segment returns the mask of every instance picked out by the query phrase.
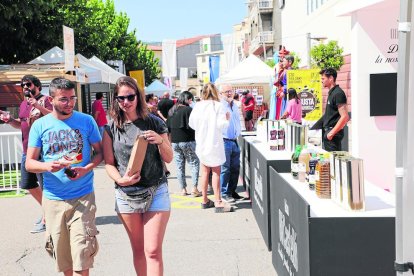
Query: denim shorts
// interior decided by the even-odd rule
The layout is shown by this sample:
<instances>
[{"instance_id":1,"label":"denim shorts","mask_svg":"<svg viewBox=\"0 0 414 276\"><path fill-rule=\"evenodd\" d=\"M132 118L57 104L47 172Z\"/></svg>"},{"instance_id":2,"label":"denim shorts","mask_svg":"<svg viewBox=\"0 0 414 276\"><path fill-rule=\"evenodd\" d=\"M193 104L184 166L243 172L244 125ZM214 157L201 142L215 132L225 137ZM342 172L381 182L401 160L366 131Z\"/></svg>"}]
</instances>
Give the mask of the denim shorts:
<instances>
[{"instance_id":1,"label":"denim shorts","mask_svg":"<svg viewBox=\"0 0 414 276\"><path fill-rule=\"evenodd\" d=\"M162 183L158 188L155 194L152 202L150 207L148 211L155 212L166 211L170 211L171 205L168 188L167 183ZM115 189L115 211L118 213L137 213L138 211L130 207L130 206L126 200L124 200L118 189Z\"/></svg>"}]
</instances>

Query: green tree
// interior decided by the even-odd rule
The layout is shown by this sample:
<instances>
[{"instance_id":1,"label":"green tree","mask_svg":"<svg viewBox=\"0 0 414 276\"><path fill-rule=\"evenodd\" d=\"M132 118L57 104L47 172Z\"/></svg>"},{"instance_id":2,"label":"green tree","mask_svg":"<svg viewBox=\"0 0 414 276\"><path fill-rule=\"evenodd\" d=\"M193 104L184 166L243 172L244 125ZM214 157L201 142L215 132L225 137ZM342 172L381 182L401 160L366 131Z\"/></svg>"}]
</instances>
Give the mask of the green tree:
<instances>
[{"instance_id":1,"label":"green tree","mask_svg":"<svg viewBox=\"0 0 414 276\"><path fill-rule=\"evenodd\" d=\"M127 71L144 69L147 83L158 77L160 70L157 66L158 60L154 56L136 37L136 30L128 32L129 19L125 13L116 13L113 0L53 0L49 1L39 0L18 0L14 1L8 0L0 4L0 31L7 39L6 43L0 43L0 63L25 63L36 57L52 47L63 45L62 24L74 29L75 41L75 51L87 57L96 56L102 60L123 60Z\"/></svg>"},{"instance_id":2,"label":"green tree","mask_svg":"<svg viewBox=\"0 0 414 276\"><path fill-rule=\"evenodd\" d=\"M338 45L337 41L330 41L326 44L320 44L312 47L311 52L311 63L312 67L322 68L320 69L331 67L337 70L344 64L343 53L343 48Z\"/></svg>"},{"instance_id":3,"label":"green tree","mask_svg":"<svg viewBox=\"0 0 414 276\"><path fill-rule=\"evenodd\" d=\"M299 69L299 65L301 61L301 59L298 54L292 51L291 50L290 55L292 55L294 58L294 63L292 65L292 69L295 70Z\"/></svg>"},{"instance_id":4,"label":"green tree","mask_svg":"<svg viewBox=\"0 0 414 276\"><path fill-rule=\"evenodd\" d=\"M275 63L273 59L269 59L264 62L270 67L273 68L275 65Z\"/></svg>"},{"instance_id":5,"label":"green tree","mask_svg":"<svg viewBox=\"0 0 414 276\"><path fill-rule=\"evenodd\" d=\"M153 51L148 49L146 45L141 42L139 42L138 53L138 64L137 69L142 70L144 70L145 75L145 79L146 85L151 84L153 80L159 78L161 71L161 70L158 65L159 63L159 59L155 57L154 53Z\"/></svg>"},{"instance_id":6,"label":"green tree","mask_svg":"<svg viewBox=\"0 0 414 276\"><path fill-rule=\"evenodd\" d=\"M0 44L0 64L25 63L38 56L50 48L50 41L54 41L58 30L62 28L53 23L53 14L57 5L56 1L36 0L5 0L0 2L0 33L2 36L2 41Z\"/></svg>"}]
</instances>

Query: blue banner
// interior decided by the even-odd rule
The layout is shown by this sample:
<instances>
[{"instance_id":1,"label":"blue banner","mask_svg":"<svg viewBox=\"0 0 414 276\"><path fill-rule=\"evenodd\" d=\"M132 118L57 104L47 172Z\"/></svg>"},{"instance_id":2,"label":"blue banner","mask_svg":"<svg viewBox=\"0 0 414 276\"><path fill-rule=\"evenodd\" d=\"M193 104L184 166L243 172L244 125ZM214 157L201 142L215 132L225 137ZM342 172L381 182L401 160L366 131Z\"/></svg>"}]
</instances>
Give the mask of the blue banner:
<instances>
[{"instance_id":1,"label":"blue banner","mask_svg":"<svg viewBox=\"0 0 414 276\"><path fill-rule=\"evenodd\" d=\"M214 83L217 78L219 77L219 73L220 57L218 56L210 56L209 59L210 80L210 82Z\"/></svg>"}]
</instances>

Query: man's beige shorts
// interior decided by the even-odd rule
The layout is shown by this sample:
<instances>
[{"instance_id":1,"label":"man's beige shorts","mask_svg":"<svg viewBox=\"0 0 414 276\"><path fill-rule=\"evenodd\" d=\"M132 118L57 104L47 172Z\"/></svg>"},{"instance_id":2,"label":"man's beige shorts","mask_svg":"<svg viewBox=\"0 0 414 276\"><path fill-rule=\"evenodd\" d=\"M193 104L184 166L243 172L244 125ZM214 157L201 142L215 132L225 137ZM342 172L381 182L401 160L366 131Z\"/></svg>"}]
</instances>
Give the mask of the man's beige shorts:
<instances>
[{"instance_id":1,"label":"man's beige shorts","mask_svg":"<svg viewBox=\"0 0 414 276\"><path fill-rule=\"evenodd\" d=\"M93 267L94 257L98 250L98 245L96 237L98 233L95 223L95 217L96 209L94 192L76 199L66 200L50 200L44 197L42 203L45 214L46 226L46 237L47 235L46 250L56 259L57 269L60 273L70 269L76 271L82 271Z\"/></svg>"}]
</instances>

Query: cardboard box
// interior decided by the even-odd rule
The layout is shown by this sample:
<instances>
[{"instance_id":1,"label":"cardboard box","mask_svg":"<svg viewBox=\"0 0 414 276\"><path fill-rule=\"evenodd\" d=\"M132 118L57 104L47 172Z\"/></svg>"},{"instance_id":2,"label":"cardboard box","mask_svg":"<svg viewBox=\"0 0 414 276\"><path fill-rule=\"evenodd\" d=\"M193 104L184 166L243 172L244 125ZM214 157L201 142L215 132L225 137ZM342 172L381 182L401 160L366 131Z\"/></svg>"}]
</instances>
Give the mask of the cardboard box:
<instances>
[{"instance_id":1,"label":"cardboard box","mask_svg":"<svg viewBox=\"0 0 414 276\"><path fill-rule=\"evenodd\" d=\"M146 139L145 139L143 135L139 135L141 136L138 136L133 146L128 164L127 170L130 169L130 175L132 175L140 171L141 171L145 156L148 143Z\"/></svg>"}]
</instances>

